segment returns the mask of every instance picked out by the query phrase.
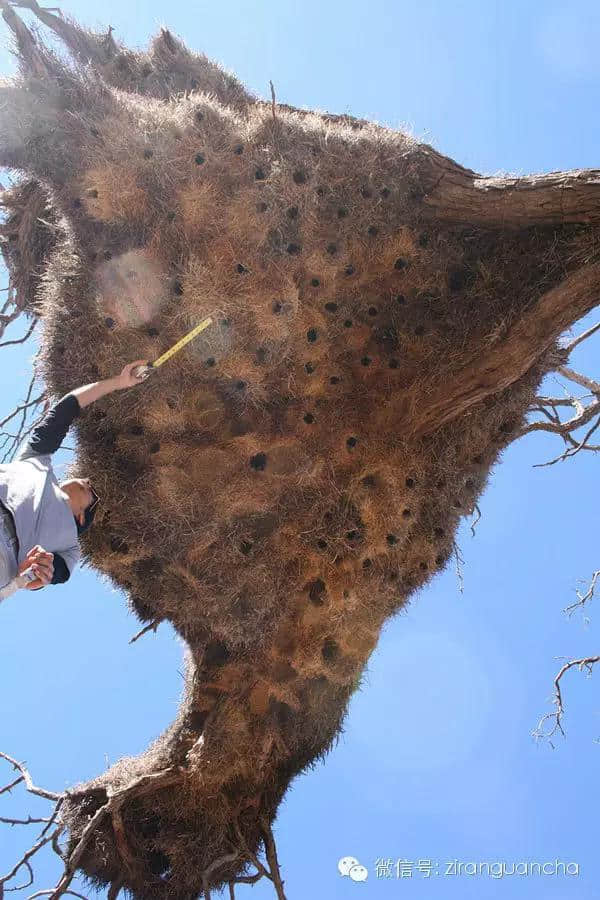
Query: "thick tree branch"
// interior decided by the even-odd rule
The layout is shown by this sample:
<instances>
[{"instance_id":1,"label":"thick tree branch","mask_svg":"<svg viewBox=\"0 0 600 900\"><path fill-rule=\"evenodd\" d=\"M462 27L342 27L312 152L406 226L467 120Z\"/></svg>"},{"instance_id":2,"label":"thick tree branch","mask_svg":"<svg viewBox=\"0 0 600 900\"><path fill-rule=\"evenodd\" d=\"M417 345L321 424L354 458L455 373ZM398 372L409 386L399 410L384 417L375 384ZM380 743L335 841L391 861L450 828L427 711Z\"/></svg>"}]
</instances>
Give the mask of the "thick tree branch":
<instances>
[{"instance_id":1,"label":"thick tree branch","mask_svg":"<svg viewBox=\"0 0 600 900\"><path fill-rule=\"evenodd\" d=\"M497 227L522 228L537 225L555 225L569 223L583 223L592 224L600 222L600 170L578 170L520 177L485 177L460 166L452 160L438 153L431 147L424 145L418 150L426 191L423 200L425 211L439 220Z\"/></svg>"},{"instance_id":2,"label":"thick tree branch","mask_svg":"<svg viewBox=\"0 0 600 900\"><path fill-rule=\"evenodd\" d=\"M66 19L60 14L57 8L43 8L34 0L10 0L10 6L29 10L44 24L49 28L86 63L90 61L103 62L107 61L106 45L102 45L100 41L73 22Z\"/></svg>"},{"instance_id":3,"label":"thick tree branch","mask_svg":"<svg viewBox=\"0 0 600 900\"><path fill-rule=\"evenodd\" d=\"M11 3L6 0L0 0L0 8L2 12L2 17L15 36L17 43L21 60L26 63L31 72L38 77L42 77L48 73L46 60L40 51L31 32L12 8L15 4Z\"/></svg>"},{"instance_id":4,"label":"thick tree branch","mask_svg":"<svg viewBox=\"0 0 600 900\"><path fill-rule=\"evenodd\" d=\"M191 89L204 91L215 96L222 102L242 110L254 102L254 97L245 90L241 83L202 54L194 54L166 28L161 28L148 53L131 51L114 39L112 26L103 34L82 28L75 22L62 16L57 8L42 8L36 0L0 0L0 5L5 9L12 6L29 10L60 39L83 64L94 66L106 82L117 87L131 89L132 80L140 93L167 99L175 93ZM49 61L41 57L32 34L11 9L12 17L4 17L25 50L23 58L26 65L34 71L41 64L34 54L47 66ZM167 85L160 76L168 72ZM160 77L149 77L152 73Z\"/></svg>"},{"instance_id":5,"label":"thick tree branch","mask_svg":"<svg viewBox=\"0 0 600 900\"><path fill-rule=\"evenodd\" d=\"M508 329L506 336L454 375L443 377L427 396L409 394L408 400L410 412L408 419L416 436L421 436L453 420L489 395L507 388L532 368L536 361L568 327L600 303L600 264L594 264L578 270L559 285L546 293Z\"/></svg>"}]
</instances>

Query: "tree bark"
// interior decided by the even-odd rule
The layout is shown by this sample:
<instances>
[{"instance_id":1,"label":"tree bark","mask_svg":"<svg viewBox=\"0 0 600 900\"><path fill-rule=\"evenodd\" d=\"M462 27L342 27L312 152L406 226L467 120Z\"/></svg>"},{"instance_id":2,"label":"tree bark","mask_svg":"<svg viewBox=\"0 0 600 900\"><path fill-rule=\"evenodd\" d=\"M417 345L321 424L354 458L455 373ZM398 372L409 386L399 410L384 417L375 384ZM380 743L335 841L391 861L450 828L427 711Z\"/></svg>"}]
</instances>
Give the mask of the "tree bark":
<instances>
[{"instance_id":1,"label":"tree bark","mask_svg":"<svg viewBox=\"0 0 600 900\"><path fill-rule=\"evenodd\" d=\"M493 227L522 228L532 226L559 225L569 223L596 224L600 221L600 170L577 170L539 175L486 177L463 167L428 146L419 147L420 164L426 184L426 192L423 198L424 212L441 221Z\"/></svg>"},{"instance_id":2,"label":"tree bark","mask_svg":"<svg viewBox=\"0 0 600 900\"><path fill-rule=\"evenodd\" d=\"M420 437L450 422L491 394L504 390L525 374L561 334L576 321L600 303L600 262L578 270L555 288L545 294L519 319L509 328L505 336L492 345L486 353L475 356L470 364L448 378L441 379L436 389L424 396L417 391L409 400L410 413L408 417L414 436Z\"/></svg>"}]
</instances>

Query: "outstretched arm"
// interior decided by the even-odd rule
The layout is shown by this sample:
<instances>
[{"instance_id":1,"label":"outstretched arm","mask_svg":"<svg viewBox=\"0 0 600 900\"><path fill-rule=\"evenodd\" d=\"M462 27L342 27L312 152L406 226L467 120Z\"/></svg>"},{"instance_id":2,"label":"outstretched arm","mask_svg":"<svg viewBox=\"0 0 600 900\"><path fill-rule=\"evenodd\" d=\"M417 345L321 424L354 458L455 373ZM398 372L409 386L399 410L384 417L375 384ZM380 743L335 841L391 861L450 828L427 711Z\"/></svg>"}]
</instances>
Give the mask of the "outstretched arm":
<instances>
[{"instance_id":1,"label":"outstretched arm","mask_svg":"<svg viewBox=\"0 0 600 900\"><path fill-rule=\"evenodd\" d=\"M15 462L54 453L61 445L73 421L79 414L82 408L113 391L133 386L142 382L132 373L137 367L146 364L146 360L139 360L125 366L119 375L74 389L64 396L49 410L44 419L33 431L29 439L16 454Z\"/></svg>"},{"instance_id":2,"label":"outstretched arm","mask_svg":"<svg viewBox=\"0 0 600 900\"><path fill-rule=\"evenodd\" d=\"M138 360L125 366L119 375L100 381L79 387L69 393L77 398L80 408L87 406L96 400L116 390L124 389L141 383L142 379L136 377L133 373L138 366L145 366L148 360Z\"/></svg>"}]
</instances>

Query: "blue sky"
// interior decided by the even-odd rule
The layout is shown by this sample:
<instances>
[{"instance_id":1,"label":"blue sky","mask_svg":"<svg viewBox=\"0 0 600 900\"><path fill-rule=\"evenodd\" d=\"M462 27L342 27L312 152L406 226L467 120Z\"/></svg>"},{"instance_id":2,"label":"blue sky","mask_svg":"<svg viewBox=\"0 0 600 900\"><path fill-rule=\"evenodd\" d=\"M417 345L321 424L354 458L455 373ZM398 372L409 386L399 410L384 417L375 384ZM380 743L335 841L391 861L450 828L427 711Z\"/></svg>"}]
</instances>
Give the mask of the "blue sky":
<instances>
[{"instance_id":1,"label":"blue sky","mask_svg":"<svg viewBox=\"0 0 600 900\"><path fill-rule=\"evenodd\" d=\"M547 468L531 468L560 449L551 439L537 435L508 449L481 501L482 519L473 539L466 523L459 539L465 561L463 594L452 567L428 586L383 632L362 690L354 697L344 734L324 765L295 781L281 808L275 831L289 899L392 898L591 900L598 896L597 810L600 721L597 681L572 672L565 684L567 738L553 749L533 742L530 733L547 706L559 658L599 652L597 616L592 606L590 625L562 613L579 582L599 567L598 459L588 456ZM166 10L155 0L147 0L142 14L135 4L69 1L61 8L89 25L112 25L128 44L141 45L165 22L196 48L221 61L257 93L266 96L272 78L280 101L371 118L395 127L404 126L464 164L486 173L543 171L597 166L600 12L593 2L393 2L226 2L204 6L172 0ZM34 593L20 592L0 607L0 749L28 762L36 781L55 791L93 776L120 756L139 753L173 718L181 688L181 645L166 625L132 646L127 642L138 627L123 598L91 570L80 570L68 585ZM580 875L491 877L444 874L447 860L496 861L576 862ZM24 395L34 348L2 348L0 418ZM377 859L437 862L440 875L376 878ZM0 832L0 869L7 869L27 836L17 830ZM351 855L370 869L366 883L356 883L337 874L337 859ZM38 861L36 887L52 886L59 870L50 854ZM600 341L579 348L572 363L592 375ZM239 898L274 897L267 883L237 889ZM24 808L17 790L12 798L2 798L2 816ZM12 71L11 55L0 47L0 70ZM71 454L61 451L56 462L64 464Z\"/></svg>"}]
</instances>

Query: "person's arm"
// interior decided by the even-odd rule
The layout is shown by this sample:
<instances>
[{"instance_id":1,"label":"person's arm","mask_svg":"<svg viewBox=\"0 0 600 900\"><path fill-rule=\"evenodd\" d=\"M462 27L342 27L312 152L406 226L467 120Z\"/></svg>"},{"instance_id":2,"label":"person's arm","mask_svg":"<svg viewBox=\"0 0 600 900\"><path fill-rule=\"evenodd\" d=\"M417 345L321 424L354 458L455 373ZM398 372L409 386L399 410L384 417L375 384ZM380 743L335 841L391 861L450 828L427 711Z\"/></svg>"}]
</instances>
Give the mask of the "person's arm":
<instances>
[{"instance_id":1,"label":"person's arm","mask_svg":"<svg viewBox=\"0 0 600 900\"><path fill-rule=\"evenodd\" d=\"M114 391L134 386L141 383L144 380L137 377L132 373L139 366L145 366L149 362L146 360L139 360L125 366L119 375L97 382L82 386L71 391L69 394L77 398L80 408L83 408L100 398Z\"/></svg>"},{"instance_id":2,"label":"person's arm","mask_svg":"<svg viewBox=\"0 0 600 900\"><path fill-rule=\"evenodd\" d=\"M30 458L53 454L61 445L73 421L84 407L115 390L123 389L141 383L140 379L133 375L133 371L137 366L145 365L146 361L142 360L127 364L119 375L74 389L60 399L47 413L43 421L36 426L28 440L17 453L14 461L22 461Z\"/></svg>"}]
</instances>

